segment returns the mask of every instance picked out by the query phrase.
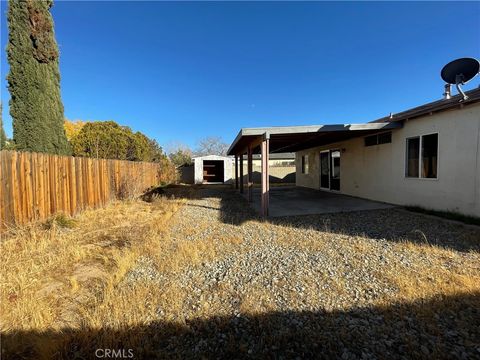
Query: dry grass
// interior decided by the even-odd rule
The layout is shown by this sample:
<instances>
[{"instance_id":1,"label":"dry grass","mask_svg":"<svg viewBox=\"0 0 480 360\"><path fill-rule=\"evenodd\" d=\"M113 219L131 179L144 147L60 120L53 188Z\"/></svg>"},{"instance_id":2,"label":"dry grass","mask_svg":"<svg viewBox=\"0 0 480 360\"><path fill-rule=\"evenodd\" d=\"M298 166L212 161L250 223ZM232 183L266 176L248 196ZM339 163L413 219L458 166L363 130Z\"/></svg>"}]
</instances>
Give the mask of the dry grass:
<instances>
[{"instance_id":1,"label":"dry grass","mask_svg":"<svg viewBox=\"0 0 480 360\"><path fill-rule=\"evenodd\" d=\"M59 215L42 224L30 225L26 227L11 229L1 244L0 258L1 264L1 300L0 307L2 315L0 326L2 334L11 335L22 331L40 333L50 331L61 333L65 329L112 329L99 335L88 331L78 331L73 335L32 337L29 344L17 342L13 336L2 345L11 354L27 357L49 359L59 353L68 358L72 348L82 348L82 354L92 355L94 350L90 347L94 340L106 347L123 341L134 347L144 340L142 333L128 332L127 339L117 338L113 332L137 326L147 325L157 318L160 309L165 315L163 320L183 323L188 291L175 281L175 276L188 267L211 261L234 251L242 242L241 236L222 236L222 247L218 243L219 233L213 233L197 241L189 241L187 236L195 236L208 228L208 223L199 223L180 230L180 235L173 240L168 228L174 223L171 218L184 202L181 198L169 198L154 196L148 201L126 201L113 203L104 209L87 211L74 219ZM136 264L139 257L147 257L152 260L157 272L172 279L160 287L157 283L137 282L131 286L122 283L126 275ZM198 315L212 316L217 311L205 302ZM189 196L189 192L181 188L180 195Z\"/></svg>"},{"instance_id":2,"label":"dry grass","mask_svg":"<svg viewBox=\"0 0 480 360\"><path fill-rule=\"evenodd\" d=\"M251 286L241 300L240 307L240 311L245 314L256 315L276 310L275 299L272 293L259 286Z\"/></svg>"},{"instance_id":3,"label":"dry grass","mask_svg":"<svg viewBox=\"0 0 480 360\"><path fill-rule=\"evenodd\" d=\"M438 296L453 296L463 294L472 295L480 292L480 257L478 253L472 251L469 253L464 254L451 250L428 244L415 244L407 241L397 243L395 249L398 254L406 254L417 257L418 261L413 262L409 267L401 266L397 263L393 263L382 275L399 289L399 296L403 302L423 298L430 298Z\"/></svg>"},{"instance_id":4,"label":"dry grass","mask_svg":"<svg viewBox=\"0 0 480 360\"><path fill-rule=\"evenodd\" d=\"M208 325L211 318L232 316L231 300L242 315L254 317L285 310L285 305L280 305L275 291L282 291L287 309L302 311L306 309L347 313L357 305L352 297L352 283L362 290L369 287L369 279L347 277L343 274L359 272L373 276L376 283L395 290L363 304L380 309L399 303L409 304L444 297L480 293L480 255L477 251L462 252L429 243L429 236L418 234L422 241L380 241L361 234L355 235L332 229L333 225L326 220L303 227L290 223L273 223L249 219L239 226L223 223L210 216L182 219L182 214L174 215L185 200L153 196L148 202L138 201L117 202L104 209L86 212L74 220L59 216L45 223L11 230L8 238L1 243L0 262L1 279L0 288L1 332L12 335L19 331L54 332L62 335L33 337L28 344L17 342L14 335L9 337L10 343L3 343L10 353L25 358L48 359L60 354L59 358L73 358L75 349L82 349L80 355L89 358L93 353L92 344L101 344L106 348L117 348L125 344L130 348L144 349L146 355L154 342L145 333L161 320L162 328L153 332L165 341L169 332L179 327L178 335L188 330L191 319L203 319ZM245 282L240 289L225 281L220 281L210 287L203 286L209 271L195 273L192 278L184 277L187 270L201 269L203 265L246 254L254 247L265 243L277 246L295 253L321 254L328 266L315 273L315 278L295 267L287 276L274 281L271 289L264 288L259 282ZM141 258L149 258L156 274L152 280L145 276L128 283L128 272L136 267ZM380 255L384 257L384 266L377 260ZM64 329L79 330L72 333Z\"/></svg>"},{"instance_id":5,"label":"dry grass","mask_svg":"<svg viewBox=\"0 0 480 360\"><path fill-rule=\"evenodd\" d=\"M100 210L87 211L74 220L59 216L43 224L36 224L11 230L1 243L0 260L1 281L0 286L0 308L2 314L0 328L3 334L10 334L17 331L56 331L66 328L74 329L82 327L97 328L110 324L115 327L136 324L145 319L148 307L144 300L153 295L150 288L139 287L129 292L128 296L122 296L122 289L116 287L134 265L139 255L155 254L164 246L163 241L171 217L181 205L181 201L158 198L150 204L140 201L118 202ZM62 344L45 344L44 338L41 344L34 344L27 352L36 352L44 358L49 358ZM13 353L17 352L15 346L20 344L3 344ZM18 348L19 353L27 350Z\"/></svg>"},{"instance_id":6,"label":"dry grass","mask_svg":"<svg viewBox=\"0 0 480 360\"><path fill-rule=\"evenodd\" d=\"M410 303L422 299L432 299L453 296L468 296L480 293L480 254L476 251L462 252L429 243L428 236L418 230L419 242L397 239L393 244L392 250L387 254L388 266L369 270L386 285L395 289L395 296L379 297L373 304L377 306L388 306L394 301L401 303ZM277 241L284 246L291 246L300 251L314 252L321 251L328 254L333 259L337 259L337 268L342 270L342 264L346 260L351 268L358 269L367 266L371 263L375 263L374 256L382 252L377 241L363 235L352 236L340 232L332 233L326 224L324 231L317 231L307 228L300 231L294 227L277 226ZM345 281L337 278L334 283L330 283L330 288L339 295L345 294ZM479 244L478 232L466 236L464 240L473 244ZM313 299L317 296L316 291L308 291L308 296ZM326 273L323 281L328 284L332 280ZM408 259L408 263L402 262L401 259ZM335 244L335 251L332 251L332 244ZM337 254L347 254L342 258ZM313 289L310 285L306 289ZM302 280L308 282L308 278Z\"/></svg>"}]
</instances>

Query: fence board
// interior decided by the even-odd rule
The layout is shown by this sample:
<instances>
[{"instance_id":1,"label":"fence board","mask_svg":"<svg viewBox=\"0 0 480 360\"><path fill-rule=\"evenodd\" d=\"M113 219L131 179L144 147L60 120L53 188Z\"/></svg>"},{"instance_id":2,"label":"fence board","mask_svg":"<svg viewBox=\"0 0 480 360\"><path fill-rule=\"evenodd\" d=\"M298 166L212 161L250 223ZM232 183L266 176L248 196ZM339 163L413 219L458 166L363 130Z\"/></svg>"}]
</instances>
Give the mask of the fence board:
<instances>
[{"instance_id":1,"label":"fence board","mask_svg":"<svg viewBox=\"0 0 480 360\"><path fill-rule=\"evenodd\" d=\"M24 224L34 220L43 220L56 213L62 212L69 215L73 215L84 209L102 207L115 198L142 192L151 187L159 185L161 181L174 181L175 179L166 179L162 174L161 164L153 163L57 156L48 154L7 151L0 151L0 229L4 229L11 225Z\"/></svg>"}]
</instances>

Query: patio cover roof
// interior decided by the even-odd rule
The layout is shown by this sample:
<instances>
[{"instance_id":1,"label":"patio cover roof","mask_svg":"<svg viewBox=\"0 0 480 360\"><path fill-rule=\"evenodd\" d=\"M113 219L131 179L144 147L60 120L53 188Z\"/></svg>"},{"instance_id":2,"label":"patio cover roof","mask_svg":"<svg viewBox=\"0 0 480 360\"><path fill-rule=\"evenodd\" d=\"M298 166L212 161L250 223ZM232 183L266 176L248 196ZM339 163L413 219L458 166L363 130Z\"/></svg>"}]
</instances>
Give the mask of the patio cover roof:
<instances>
[{"instance_id":1,"label":"patio cover roof","mask_svg":"<svg viewBox=\"0 0 480 360\"><path fill-rule=\"evenodd\" d=\"M227 153L229 155L236 155L245 152L249 144L253 144L253 153L259 153L260 149L258 140L262 139L264 135L270 138L270 153L274 153L295 152L304 149L329 144L359 136L364 136L385 130L400 128L404 125L400 122L378 123L352 124L322 125L255 128L242 128L230 147Z\"/></svg>"}]
</instances>

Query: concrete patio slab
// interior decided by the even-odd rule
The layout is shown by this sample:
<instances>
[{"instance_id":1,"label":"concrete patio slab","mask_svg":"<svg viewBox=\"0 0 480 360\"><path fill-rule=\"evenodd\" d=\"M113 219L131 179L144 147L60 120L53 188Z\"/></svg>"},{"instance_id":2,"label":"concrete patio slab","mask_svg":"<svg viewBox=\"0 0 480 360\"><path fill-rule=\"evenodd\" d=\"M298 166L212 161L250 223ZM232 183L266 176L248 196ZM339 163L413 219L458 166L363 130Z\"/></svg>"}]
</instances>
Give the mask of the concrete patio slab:
<instances>
[{"instance_id":1,"label":"concrete patio slab","mask_svg":"<svg viewBox=\"0 0 480 360\"><path fill-rule=\"evenodd\" d=\"M270 201L269 216L277 217L303 215L333 213L367 210L387 209L395 206L392 205L330 192L300 187L290 186L270 188ZM253 192L253 197L251 205L256 211L260 212L261 202L260 189L254 187Z\"/></svg>"}]
</instances>

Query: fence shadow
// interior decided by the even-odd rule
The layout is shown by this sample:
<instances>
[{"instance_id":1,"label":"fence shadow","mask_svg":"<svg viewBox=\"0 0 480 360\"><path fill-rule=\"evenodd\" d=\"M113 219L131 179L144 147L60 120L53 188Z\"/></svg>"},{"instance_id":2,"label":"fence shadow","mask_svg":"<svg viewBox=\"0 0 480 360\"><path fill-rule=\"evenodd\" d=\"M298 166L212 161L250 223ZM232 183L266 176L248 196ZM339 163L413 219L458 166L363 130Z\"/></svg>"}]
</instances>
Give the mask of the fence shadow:
<instances>
[{"instance_id":1,"label":"fence shadow","mask_svg":"<svg viewBox=\"0 0 480 360\"><path fill-rule=\"evenodd\" d=\"M356 308L344 311L288 311L236 316L222 316L205 319L194 319L181 323L156 321L146 325L137 325L122 330L106 328L96 329L64 329L58 332L19 331L2 335L3 345L2 354L4 359L37 359L42 354L54 359L92 359L99 355L105 355L105 349L120 351L128 358L129 350L136 359L197 359L201 358L236 359L244 358L291 359L296 358L357 359L373 358L384 359L446 359L478 357L480 348L480 311L480 293L450 296L383 307Z\"/></svg>"}]
</instances>

